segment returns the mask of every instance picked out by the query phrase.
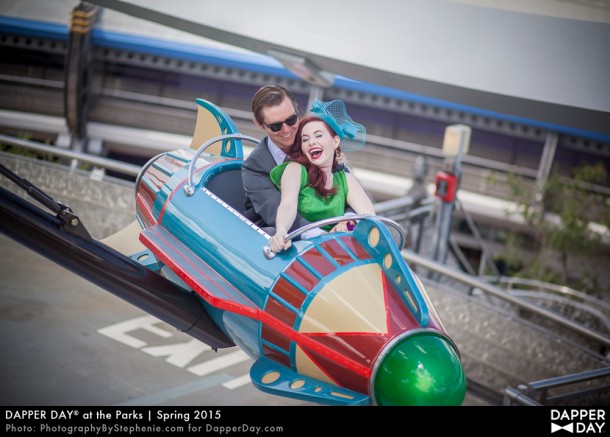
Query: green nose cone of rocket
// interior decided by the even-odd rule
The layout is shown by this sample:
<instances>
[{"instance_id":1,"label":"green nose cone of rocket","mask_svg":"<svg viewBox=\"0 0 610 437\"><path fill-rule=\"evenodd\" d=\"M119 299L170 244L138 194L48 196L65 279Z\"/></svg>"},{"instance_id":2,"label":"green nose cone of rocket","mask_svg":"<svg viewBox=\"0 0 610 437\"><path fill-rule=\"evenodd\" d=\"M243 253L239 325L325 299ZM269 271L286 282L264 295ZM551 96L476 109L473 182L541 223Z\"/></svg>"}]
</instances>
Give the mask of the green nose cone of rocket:
<instances>
[{"instance_id":1,"label":"green nose cone of rocket","mask_svg":"<svg viewBox=\"0 0 610 437\"><path fill-rule=\"evenodd\" d=\"M373 389L374 403L383 406L459 406L463 402L466 391L466 377L456 350L446 339L433 333L427 332L408 337L393 345L389 351L381 357L381 362L376 370Z\"/></svg>"}]
</instances>

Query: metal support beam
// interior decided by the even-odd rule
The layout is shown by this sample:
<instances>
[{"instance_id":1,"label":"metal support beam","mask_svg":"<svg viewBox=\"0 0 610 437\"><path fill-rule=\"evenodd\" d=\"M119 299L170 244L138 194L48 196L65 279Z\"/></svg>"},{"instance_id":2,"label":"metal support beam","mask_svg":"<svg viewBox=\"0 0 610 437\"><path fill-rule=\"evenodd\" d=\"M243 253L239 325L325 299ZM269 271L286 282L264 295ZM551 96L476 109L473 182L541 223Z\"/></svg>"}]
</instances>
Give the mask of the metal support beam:
<instances>
[{"instance_id":1,"label":"metal support beam","mask_svg":"<svg viewBox=\"0 0 610 437\"><path fill-rule=\"evenodd\" d=\"M536 182L535 202L542 205L543 197L543 188L550 174L552 167L559 139L559 134L552 132L548 132L545 140L543 152L537 174Z\"/></svg>"},{"instance_id":2,"label":"metal support beam","mask_svg":"<svg viewBox=\"0 0 610 437\"><path fill-rule=\"evenodd\" d=\"M311 84L310 92L308 98L308 102L306 110L307 112L311 108L315 100L317 99L321 101L324 99L324 90L326 89L320 86Z\"/></svg>"},{"instance_id":3,"label":"metal support beam","mask_svg":"<svg viewBox=\"0 0 610 437\"><path fill-rule=\"evenodd\" d=\"M443 153L445 156L444 166L446 173L442 172L437 175L437 186L435 195L441 199L437 212L434 239L433 259L441 263L445 263L447 259L448 249L452 218L455 207L456 196L458 191L461 179L461 162L463 155L468 154L471 134L471 127L463 125L451 125L446 128L443 144Z\"/></svg>"},{"instance_id":4,"label":"metal support beam","mask_svg":"<svg viewBox=\"0 0 610 437\"><path fill-rule=\"evenodd\" d=\"M99 7L82 2L72 10L68 48L66 56L64 99L66 120L72 136L72 142L71 147L77 151L82 151L86 148L87 126L89 107L92 70L92 54L91 31L97 19Z\"/></svg>"}]
</instances>

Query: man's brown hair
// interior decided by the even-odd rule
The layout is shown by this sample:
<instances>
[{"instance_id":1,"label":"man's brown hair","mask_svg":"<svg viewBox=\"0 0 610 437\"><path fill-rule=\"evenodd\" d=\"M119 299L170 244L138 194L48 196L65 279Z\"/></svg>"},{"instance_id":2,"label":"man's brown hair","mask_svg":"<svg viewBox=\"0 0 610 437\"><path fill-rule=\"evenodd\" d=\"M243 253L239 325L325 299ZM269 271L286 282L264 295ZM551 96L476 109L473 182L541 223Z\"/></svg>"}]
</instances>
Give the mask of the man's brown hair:
<instances>
[{"instance_id":1,"label":"man's brown hair","mask_svg":"<svg viewBox=\"0 0 610 437\"><path fill-rule=\"evenodd\" d=\"M295 109L298 110L298 104L293 94L287 89L278 85L268 85L260 88L254 95L252 99L252 112L255 118L259 123L264 124L263 109L269 107L280 105L283 100L287 98L291 101Z\"/></svg>"}]
</instances>

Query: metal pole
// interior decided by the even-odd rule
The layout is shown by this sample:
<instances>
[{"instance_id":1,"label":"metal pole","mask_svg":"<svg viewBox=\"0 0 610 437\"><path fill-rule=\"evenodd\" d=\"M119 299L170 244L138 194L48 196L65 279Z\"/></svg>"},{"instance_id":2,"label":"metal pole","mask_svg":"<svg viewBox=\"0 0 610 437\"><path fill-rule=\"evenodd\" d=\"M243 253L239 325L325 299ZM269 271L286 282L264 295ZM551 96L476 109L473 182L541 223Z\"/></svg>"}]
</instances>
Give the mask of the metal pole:
<instances>
[{"instance_id":1,"label":"metal pole","mask_svg":"<svg viewBox=\"0 0 610 437\"><path fill-rule=\"evenodd\" d=\"M450 235L451 220L455 203L442 201L441 202L438 208L436 219L436 228L434 240L434 244L433 259L438 262L443 264L446 262L448 250L448 243Z\"/></svg>"},{"instance_id":2,"label":"metal pole","mask_svg":"<svg viewBox=\"0 0 610 437\"><path fill-rule=\"evenodd\" d=\"M92 53L91 32L98 18L99 7L82 2L72 10L67 53L65 63L65 83L64 96L65 116L71 135L71 149L76 152L82 152L86 150L87 127L87 121L90 103L90 92L92 73Z\"/></svg>"},{"instance_id":3,"label":"metal pole","mask_svg":"<svg viewBox=\"0 0 610 437\"><path fill-rule=\"evenodd\" d=\"M323 100L324 92L324 88L318 85L312 84L310 88L310 89L306 111L307 113L311 107L316 99L321 100Z\"/></svg>"},{"instance_id":4,"label":"metal pole","mask_svg":"<svg viewBox=\"0 0 610 437\"><path fill-rule=\"evenodd\" d=\"M455 206L455 202L456 194L459 188L461 176L461 159L463 154L467 152L470 136L470 127L459 125L448 126L446 130L443 148L443 152L446 156L444 163L445 170L455 179L455 187L449 187L447 195L440 195L441 199L436 218L436 227L434 241L433 260L444 264L447 259L452 217ZM457 153L455 150L457 144ZM458 134L459 138L455 136Z\"/></svg>"}]
</instances>

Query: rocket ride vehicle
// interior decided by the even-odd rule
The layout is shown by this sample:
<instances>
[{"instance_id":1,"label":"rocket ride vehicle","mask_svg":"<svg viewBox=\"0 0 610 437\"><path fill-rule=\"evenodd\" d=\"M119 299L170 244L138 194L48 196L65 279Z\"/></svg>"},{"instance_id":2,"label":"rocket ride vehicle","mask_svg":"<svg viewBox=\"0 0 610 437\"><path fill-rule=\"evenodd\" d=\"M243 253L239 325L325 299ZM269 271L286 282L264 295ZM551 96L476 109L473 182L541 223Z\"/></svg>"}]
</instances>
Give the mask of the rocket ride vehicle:
<instances>
[{"instance_id":1,"label":"rocket ride vehicle","mask_svg":"<svg viewBox=\"0 0 610 437\"><path fill-rule=\"evenodd\" d=\"M197 124L191 146L158 155L143 167L136 181L136 220L132 225L100 242L91 238L70 209L59 203L56 217L47 217L4 189L0 206L1 230L17 240L216 349L238 346L254 360L249 376L258 389L273 394L328 405L370 405L389 406L462 405L466 390L466 379L457 347L448 335L423 286L400 253L406 239L401 226L391 220L377 216L356 216L357 224L351 232L328 233L309 239L299 239L306 230L345 219L340 217L317 222L288 234L294 242L288 250L273 254L267 246L269 235L242 215L245 199L241 176L244 141L258 142L253 138L239 134L232 120L220 108L199 98ZM56 250L68 246L72 250Z\"/></svg>"}]
</instances>

